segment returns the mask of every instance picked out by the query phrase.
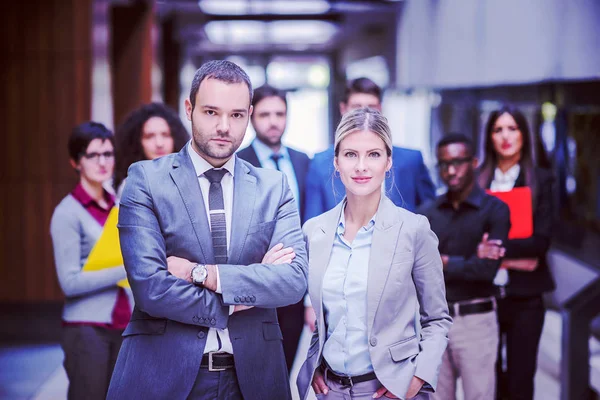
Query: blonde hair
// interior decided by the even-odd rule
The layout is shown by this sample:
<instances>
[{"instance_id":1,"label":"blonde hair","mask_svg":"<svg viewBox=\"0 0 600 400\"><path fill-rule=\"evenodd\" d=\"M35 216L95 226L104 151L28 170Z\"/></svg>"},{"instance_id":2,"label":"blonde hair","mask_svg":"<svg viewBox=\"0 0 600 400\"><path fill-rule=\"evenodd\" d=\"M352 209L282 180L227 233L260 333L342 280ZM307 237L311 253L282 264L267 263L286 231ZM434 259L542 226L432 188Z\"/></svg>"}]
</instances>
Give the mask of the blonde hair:
<instances>
[{"instance_id":1,"label":"blonde hair","mask_svg":"<svg viewBox=\"0 0 600 400\"><path fill-rule=\"evenodd\" d=\"M335 137L334 148L335 156L338 156L340 143L349 135L358 131L369 131L377 135L384 143L388 157L392 156L392 138L387 119L379 112L370 108L360 108L351 111L345 114L342 119L336 130Z\"/></svg>"}]
</instances>

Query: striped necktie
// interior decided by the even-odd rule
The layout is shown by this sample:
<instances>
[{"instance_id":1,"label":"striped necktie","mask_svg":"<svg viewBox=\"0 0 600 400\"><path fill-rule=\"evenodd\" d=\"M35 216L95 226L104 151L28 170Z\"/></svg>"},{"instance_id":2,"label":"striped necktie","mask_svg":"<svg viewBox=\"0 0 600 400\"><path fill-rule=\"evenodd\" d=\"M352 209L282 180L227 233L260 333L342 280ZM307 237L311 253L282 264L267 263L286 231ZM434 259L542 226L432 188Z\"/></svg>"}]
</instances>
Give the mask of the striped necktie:
<instances>
[{"instance_id":1,"label":"striped necktie","mask_svg":"<svg viewBox=\"0 0 600 400\"><path fill-rule=\"evenodd\" d=\"M213 246L214 256L216 264L222 264L227 262L227 235L226 218L223 194L221 180L228 170L222 169L212 169L205 172L204 174L210 183L209 196L209 208L211 231Z\"/></svg>"}]
</instances>

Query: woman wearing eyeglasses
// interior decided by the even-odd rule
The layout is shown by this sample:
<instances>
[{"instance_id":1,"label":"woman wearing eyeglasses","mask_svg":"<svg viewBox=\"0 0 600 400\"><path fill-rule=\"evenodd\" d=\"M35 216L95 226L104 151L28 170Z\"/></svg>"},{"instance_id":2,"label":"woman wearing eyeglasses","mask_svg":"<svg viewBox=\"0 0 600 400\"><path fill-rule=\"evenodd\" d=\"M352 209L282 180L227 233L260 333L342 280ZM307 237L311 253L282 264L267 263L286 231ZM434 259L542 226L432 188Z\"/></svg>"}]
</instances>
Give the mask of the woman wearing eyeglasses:
<instances>
[{"instance_id":1,"label":"woman wearing eyeglasses","mask_svg":"<svg viewBox=\"0 0 600 400\"><path fill-rule=\"evenodd\" d=\"M190 138L189 134L175 111L163 103L149 103L141 106L130 113L116 130L116 160L113 186L118 198L120 198L124 185L128 169L135 161L150 160L181 150Z\"/></svg>"},{"instance_id":2,"label":"woman wearing eyeglasses","mask_svg":"<svg viewBox=\"0 0 600 400\"><path fill-rule=\"evenodd\" d=\"M298 377L298 387L301 399L306 399L311 385L319 399L337 400L343 399L400 398L426 399L435 388L451 322L445 295L445 286L437 239L426 218L397 207L382 191L382 184L392 165L392 140L387 120L379 112L366 108L352 111L344 115L336 132L334 151L335 169L346 189L346 198L335 208L306 222L304 229L309 257L309 294L315 310L317 322L306 360Z\"/></svg>"},{"instance_id":3,"label":"woman wearing eyeglasses","mask_svg":"<svg viewBox=\"0 0 600 400\"><path fill-rule=\"evenodd\" d=\"M70 162L80 178L78 184L57 206L52 217L50 228L59 283L65 295L65 303L62 316L63 322L62 348L65 354L64 365L70 383L68 393L68 399L104 399L122 341L121 335L130 318L133 302L129 291L118 287L117 283L126 277L124 266L85 273L82 268L101 233L110 211L115 203L114 197L103 188L103 184L112 177L114 166L114 138L112 132L100 123L86 122L74 128L68 142Z\"/></svg>"},{"instance_id":4,"label":"woman wearing eyeglasses","mask_svg":"<svg viewBox=\"0 0 600 400\"><path fill-rule=\"evenodd\" d=\"M538 167L538 160L544 153L536 153L536 144L523 114L515 108L505 107L491 113L486 126L484 142L485 155L478 177L480 186L495 191L508 191L518 187L529 187L532 197L533 221L533 236L526 238L510 239L503 245L504 258L495 281L500 287L500 298L498 302L498 314L501 340L500 347L504 341L507 352L499 351L498 364L498 399L533 399L535 374L538 348L544 320L545 310L542 294L554 289L555 285L546 261L546 254L549 248L553 222L553 178L551 172ZM507 372L502 372L503 354L506 358Z\"/></svg>"}]
</instances>

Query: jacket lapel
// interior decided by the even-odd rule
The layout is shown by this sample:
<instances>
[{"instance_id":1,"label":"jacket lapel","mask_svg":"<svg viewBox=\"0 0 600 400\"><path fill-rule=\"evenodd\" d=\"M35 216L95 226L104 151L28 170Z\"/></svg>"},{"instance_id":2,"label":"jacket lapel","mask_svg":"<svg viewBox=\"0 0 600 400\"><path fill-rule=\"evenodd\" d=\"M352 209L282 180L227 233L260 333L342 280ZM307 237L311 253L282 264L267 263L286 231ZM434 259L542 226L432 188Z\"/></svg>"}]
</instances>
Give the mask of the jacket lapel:
<instances>
[{"instance_id":1,"label":"jacket lapel","mask_svg":"<svg viewBox=\"0 0 600 400\"><path fill-rule=\"evenodd\" d=\"M367 298L367 326L370 333L380 301L382 293L390 271L392 261L395 251L399 234L402 224L395 206L386 196L382 196L377 213L374 233L373 234L368 269Z\"/></svg>"},{"instance_id":2,"label":"jacket lapel","mask_svg":"<svg viewBox=\"0 0 600 400\"><path fill-rule=\"evenodd\" d=\"M202 252L204 263L214 263L214 258L211 235L207 233L210 229L201 190L196 173L188 152L188 147L186 144L175 158L170 174L175 184L184 203Z\"/></svg>"},{"instance_id":3,"label":"jacket lapel","mask_svg":"<svg viewBox=\"0 0 600 400\"><path fill-rule=\"evenodd\" d=\"M233 207L231 233L231 241L229 251L228 264L239 264L240 257L243 249L243 245L249 229L252 220L256 195L256 177L249 174L250 171L243 161L237 158L235 164Z\"/></svg>"},{"instance_id":4,"label":"jacket lapel","mask_svg":"<svg viewBox=\"0 0 600 400\"><path fill-rule=\"evenodd\" d=\"M312 266L309 271L309 288L313 288L310 292L311 299L314 301L313 306L317 314L318 328L322 333L320 336L320 348L322 348L326 334L325 327L322 294L323 278L328 266L340 216L343 208L344 200L333 209L322 216L320 223L315 229L314 237L311 238L309 245L309 252L310 262Z\"/></svg>"}]
</instances>

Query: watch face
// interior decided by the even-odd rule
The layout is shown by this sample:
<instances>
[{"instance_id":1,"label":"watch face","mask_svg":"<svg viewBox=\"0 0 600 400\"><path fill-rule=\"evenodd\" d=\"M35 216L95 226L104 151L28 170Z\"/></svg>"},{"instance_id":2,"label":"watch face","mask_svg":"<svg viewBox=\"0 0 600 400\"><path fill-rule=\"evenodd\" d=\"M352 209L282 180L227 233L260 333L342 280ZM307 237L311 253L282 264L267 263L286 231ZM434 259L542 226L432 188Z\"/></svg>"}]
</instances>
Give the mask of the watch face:
<instances>
[{"instance_id":1,"label":"watch face","mask_svg":"<svg viewBox=\"0 0 600 400\"><path fill-rule=\"evenodd\" d=\"M198 265L192 269L192 278L194 282L194 283L201 284L204 282L207 276L207 270L205 266L203 265Z\"/></svg>"}]
</instances>

